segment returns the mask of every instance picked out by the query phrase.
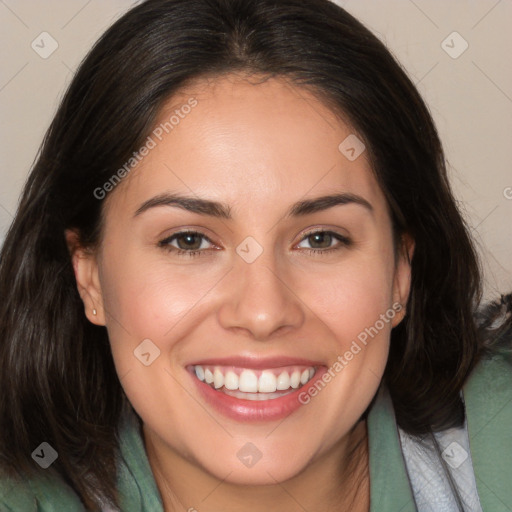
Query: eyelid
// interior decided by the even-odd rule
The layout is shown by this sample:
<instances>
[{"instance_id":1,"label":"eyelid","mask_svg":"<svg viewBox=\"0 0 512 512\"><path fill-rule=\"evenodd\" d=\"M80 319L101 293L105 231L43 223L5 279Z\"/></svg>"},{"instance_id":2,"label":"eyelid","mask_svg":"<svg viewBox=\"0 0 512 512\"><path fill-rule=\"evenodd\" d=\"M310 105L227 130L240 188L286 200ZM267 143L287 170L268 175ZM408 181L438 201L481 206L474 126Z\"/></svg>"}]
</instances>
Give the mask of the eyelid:
<instances>
[{"instance_id":1,"label":"eyelid","mask_svg":"<svg viewBox=\"0 0 512 512\"><path fill-rule=\"evenodd\" d=\"M169 235L162 239L157 243L160 245L166 245L175 239L181 236L190 235L195 235L206 240L211 244L215 246L217 245L212 241L210 237L201 231L197 229L189 229L185 228L175 232Z\"/></svg>"},{"instance_id":2,"label":"eyelid","mask_svg":"<svg viewBox=\"0 0 512 512\"><path fill-rule=\"evenodd\" d=\"M173 237L178 235L189 234L187 233L195 234L199 235L207 239L212 243L214 243L212 239L215 236L211 236L206 233L210 231L206 228L192 225L188 226L181 227L174 229L167 229L160 234L156 237L159 243L164 242Z\"/></svg>"},{"instance_id":3,"label":"eyelid","mask_svg":"<svg viewBox=\"0 0 512 512\"><path fill-rule=\"evenodd\" d=\"M347 241L351 240L349 234L343 234L341 228L337 228L324 226L318 226L316 227L307 228L300 234L300 241L305 240L303 239L316 233L325 233L335 235Z\"/></svg>"}]
</instances>

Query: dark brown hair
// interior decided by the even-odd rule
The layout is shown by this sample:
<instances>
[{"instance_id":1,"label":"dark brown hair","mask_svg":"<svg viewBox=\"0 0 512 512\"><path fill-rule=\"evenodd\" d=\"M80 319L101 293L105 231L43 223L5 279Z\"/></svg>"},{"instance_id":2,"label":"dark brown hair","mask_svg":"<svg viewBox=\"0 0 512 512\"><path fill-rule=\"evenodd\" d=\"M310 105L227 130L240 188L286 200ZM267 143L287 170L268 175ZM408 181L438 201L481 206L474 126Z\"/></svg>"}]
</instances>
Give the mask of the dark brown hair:
<instances>
[{"instance_id":1,"label":"dark brown hair","mask_svg":"<svg viewBox=\"0 0 512 512\"><path fill-rule=\"evenodd\" d=\"M164 102L194 79L237 71L268 77L285 77L300 87L308 87L333 109L347 118L365 143L376 176L388 200L397 241L406 232L416 241L412 265L412 286L405 319L393 332L385 376L396 410L398 425L413 434L460 424L464 413L458 392L483 350L472 314L480 299L479 269L472 243L450 190L442 148L428 109L403 69L375 36L342 8L326 0L148 0L131 9L103 35L80 66L50 126L25 187L15 217L2 249L0 264L0 442L0 467L9 474L29 475L37 470L29 454L44 439L60 453L52 468L77 492L87 507L95 507L95 491L116 502L115 467L118 421L126 400L115 371L105 328L92 325L85 317L64 236L65 228L78 229L82 246L94 246L100 240L102 203L93 193L109 179L145 141Z\"/></svg>"}]
</instances>

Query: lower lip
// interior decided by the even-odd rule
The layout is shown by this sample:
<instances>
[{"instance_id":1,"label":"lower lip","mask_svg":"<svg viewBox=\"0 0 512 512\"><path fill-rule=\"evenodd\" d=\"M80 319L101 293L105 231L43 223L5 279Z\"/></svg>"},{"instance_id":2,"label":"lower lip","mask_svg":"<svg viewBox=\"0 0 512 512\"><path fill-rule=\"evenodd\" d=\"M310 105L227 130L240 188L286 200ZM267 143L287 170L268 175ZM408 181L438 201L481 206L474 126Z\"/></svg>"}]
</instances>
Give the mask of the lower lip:
<instances>
[{"instance_id":1,"label":"lower lip","mask_svg":"<svg viewBox=\"0 0 512 512\"><path fill-rule=\"evenodd\" d=\"M299 394L306 393L308 388L325 373L326 368L319 367L312 379L296 390L278 398L266 400L249 400L236 398L221 392L217 391L209 385L197 379L194 373L189 372L204 400L224 415L238 421L256 422L260 421L262 422L282 419L288 416L300 408L304 404L299 401Z\"/></svg>"}]
</instances>

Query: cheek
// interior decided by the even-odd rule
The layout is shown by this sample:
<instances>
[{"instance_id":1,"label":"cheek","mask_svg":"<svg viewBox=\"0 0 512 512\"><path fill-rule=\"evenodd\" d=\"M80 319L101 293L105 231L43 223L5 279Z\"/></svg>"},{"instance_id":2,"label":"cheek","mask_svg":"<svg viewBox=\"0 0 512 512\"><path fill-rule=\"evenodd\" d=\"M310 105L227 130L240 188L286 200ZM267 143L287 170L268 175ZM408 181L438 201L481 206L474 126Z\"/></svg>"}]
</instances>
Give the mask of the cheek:
<instances>
[{"instance_id":1,"label":"cheek","mask_svg":"<svg viewBox=\"0 0 512 512\"><path fill-rule=\"evenodd\" d=\"M334 343L330 347L326 342L325 347L329 352L330 379L326 391L321 399L330 403L331 411L326 419L327 424L337 425L341 429L347 427L343 415L349 414L351 421L362 414L376 391L386 366L388 355L392 320L397 313L393 307L392 292L393 260L374 253L374 257L362 258L355 258L334 272L308 280L308 289L303 293L311 297L310 301L320 322L319 329L327 339L331 339ZM332 433L338 430L334 427Z\"/></svg>"},{"instance_id":2,"label":"cheek","mask_svg":"<svg viewBox=\"0 0 512 512\"><path fill-rule=\"evenodd\" d=\"M322 376L320 381L310 385L300 397L301 403L310 404L312 412L316 407L322 410L322 423L315 428L322 433L326 445L337 442L340 432L347 432L364 412L376 392L385 369L388 356L391 322L396 313L392 306L392 260L380 257L375 252L375 257L349 259L335 271L330 270L302 280L302 290L297 294L301 297L308 297L308 306L315 314L317 339L328 358L328 372Z\"/></svg>"},{"instance_id":3,"label":"cheek","mask_svg":"<svg viewBox=\"0 0 512 512\"><path fill-rule=\"evenodd\" d=\"M123 258L108 258L109 254L105 255L101 280L107 318L108 332L115 366L126 395L140 416L158 423L159 416L168 417L174 409L184 410L191 405L183 400L182 387L172 374L171 358L179 357L180 340L185 338L185 330L190 328L190 318L202 311L200 301L211 287L205 279L198 278L197 274L170 267L164 264L150 264L135 251L126 251ZM173 397L172 408L168 402L167 397Z\"/></svg>"},{"instance_id":4,"label":"cheek","mask_svg":"<svg viewBox=\"0 0 512 512\"><path fill-rule=\"evenodd\" d=\"M354 339L366 328L371 326L384 314L391 308L393 292L392 285L393 268L386 259L373 258L356 260L340 266L336 269L331 269L325 274L317 274L314 279L305 280L303 296L309 298L310 306L329 330L331 330L342 346L348 341Z\"/></svg>"},{"instance_id":5,"label":"cheek","mask_svg":"<svg viewBox=\"0 0 512 512\"><path fill-rule=\"evenodd\" d=\"M157 346L161 353L172 353L175 345L184 334L183 329L190 328L190 319L202 315L208 305L208 294L222 276L214 270L207 272L192 271L189 266L168 265L164 258L148 262L144 255L137 252L126 251L123 258L110 254L105 254L101 275L103 297L107 316L108 331L114 357L120 374L126 373L133 366L135 350L143 340L149 339Z\"/></svg>"}]
</instances>

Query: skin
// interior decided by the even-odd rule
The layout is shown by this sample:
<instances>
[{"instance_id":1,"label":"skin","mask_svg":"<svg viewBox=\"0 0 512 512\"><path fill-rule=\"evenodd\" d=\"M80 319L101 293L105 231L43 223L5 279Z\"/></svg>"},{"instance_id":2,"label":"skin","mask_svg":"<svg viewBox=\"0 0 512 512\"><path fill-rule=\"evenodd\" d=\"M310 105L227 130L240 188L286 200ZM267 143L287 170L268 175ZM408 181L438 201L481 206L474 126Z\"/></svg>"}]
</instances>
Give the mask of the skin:
<instances>
[{"instance_id":1,"label":"skin","mask_svg":"<svg viewBox=\"0 0 512 512\"><path fill-rule=\"evenodd\" d=\"M370 510L366 422L358 421L377 391L387 360L391 328L401 321L405 308L388 323L311 402L281 421L246 423L227 418L206 404L191 384L185 365L204 358L251 354L264 357L287 355L320 361L329 367L350 348L352 341L397 302L405 305L409 291L411 243L407 241L395 255L390 217L386 200L372 173L365 153L351 162L337 148L354 130L311 93L277 78L258 83L236 74L197 82L170 99L161 112L157 125L193 96L198 104L105 199L103 241L94 252L78 246L75 233L67 232L78 285L89 321L108 328L115 365L125 392L143 422L143 435L149 459L166 510L231 511L239 510L264 511L331 510L335 509ZM143 202L164 192L180 193L222 202L231 207L232 220L209 217L170 206L159 206L133 216ZM372 212L358 204L340 205L294 219L284 215L294 202L330 194L334 191L356 194L372 204ZM187 227L207 235L188 242L203 251L199 257L179 256L158 243ZM149 367L138 362L133 352L143 339L151 339L161 353ZM236 253L237 246L250 235L264 250L250 265ZM257 464L247 469L237 457L237 451L249 441L263 454ZM323 242L307 235L310 230L321 228L351 239L349 246L328 237ZM172 242L174 249L188 247L183 237Z\"/></svg>"}]
</instances>

